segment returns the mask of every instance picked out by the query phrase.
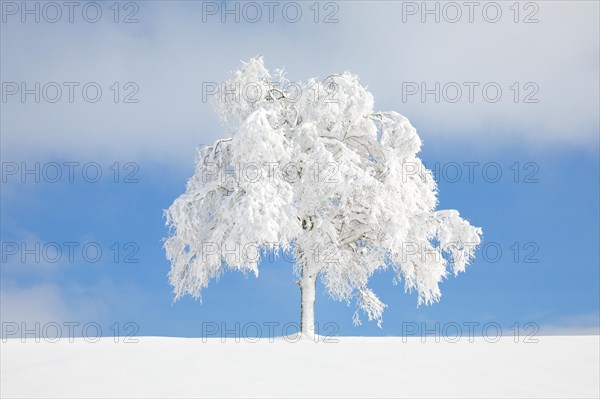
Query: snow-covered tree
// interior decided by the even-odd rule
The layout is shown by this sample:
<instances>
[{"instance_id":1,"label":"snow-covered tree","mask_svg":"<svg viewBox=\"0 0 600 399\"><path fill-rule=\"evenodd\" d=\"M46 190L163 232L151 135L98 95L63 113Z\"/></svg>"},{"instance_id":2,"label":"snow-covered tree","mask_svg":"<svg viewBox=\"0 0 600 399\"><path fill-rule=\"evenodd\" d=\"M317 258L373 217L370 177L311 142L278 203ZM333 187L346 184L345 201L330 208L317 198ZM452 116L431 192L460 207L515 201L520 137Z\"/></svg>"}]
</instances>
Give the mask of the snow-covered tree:
<instances>
[{"instance_id":1,"label":"snow-covered tree","mask_svg":"<svg viewBox=\"0 0 600 399\"><path fill-rule=\"evenodd\" d=\"M375 271L392 267L396 282L403 281L405 290L417 290L419 303L429 304L441 298L439 283L452 271L455 275L464 271L480 241L482 231L460 217L457 210L437 210L437 189L433 176L417 156L422 142L406 117L394 112L375 112L373 96L351 73L333 75L322 81L312 79L302 84L292 84L280 70L272 76L265 67L261 56L242 64L221 87L214 99L214 104L228 135L214 144L199 149L195 173L188 182L186 190L165 212L170 235L165 242L166 254L172 266L169 276L176 299L188 293L197 298L211 279L217 278L228 268L257 274L261 255L294 251L294 272L299 278L301 293L301 330L303 335L313 337L316 282L319 277L332 298L357 304L353 322L360 324L359 310L380 325L385 306L368 286L368 280Z\"/></svg>"}]
</instances>

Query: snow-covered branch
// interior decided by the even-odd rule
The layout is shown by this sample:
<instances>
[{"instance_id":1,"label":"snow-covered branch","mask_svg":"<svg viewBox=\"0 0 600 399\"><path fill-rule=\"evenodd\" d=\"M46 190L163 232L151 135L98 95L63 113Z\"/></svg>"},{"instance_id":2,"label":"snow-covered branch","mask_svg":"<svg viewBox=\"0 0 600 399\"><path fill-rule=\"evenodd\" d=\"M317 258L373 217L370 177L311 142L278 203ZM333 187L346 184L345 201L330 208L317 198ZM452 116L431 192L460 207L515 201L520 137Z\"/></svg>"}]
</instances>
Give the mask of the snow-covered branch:
<instances>
[{"instance_id":1,"label":"snow-covered branch","mask_svg":"<svg viewBox=\"0 0 600 399\"><path fill-rule=\"evenodd\" d=\"M452 271L456 276L471 262L482 235L481 229L472 226L454 210L437 210L437 188L432 175L417 156L422 144L416 130L405 117L395 112L375 112L372 96L351 73L332 75L322 82L313 79L295 86L295 96L286 90L286 78L274 79L264 66L262 58L254 58L245 64L223 85L243 91L215 97L214 105L229 136L199 150L195 173L187 183L186 191L165 212L171 234L164 245L172 266L169 276L176 298L188 293L199 298L202 289L229 268L258 275L260 256L267 250L296 250L296 270L303 293L303 317L313 317L307 306L313 306L315 280L320 277L332 298L345 301L356 300L355 323L360 323L358 309L380 325L385 306L368 287L368 280L375 271L392 267L398 280L404 280L405 290L417 290L419 303L429 304L440 299L439 283ZM255 257L244 256L244 251L231 257L236 248L255 248ZM251 102L243 97L244 90L252 92ZM325 248L335 249L326 253Z\"/></svg>"}]
</instances>

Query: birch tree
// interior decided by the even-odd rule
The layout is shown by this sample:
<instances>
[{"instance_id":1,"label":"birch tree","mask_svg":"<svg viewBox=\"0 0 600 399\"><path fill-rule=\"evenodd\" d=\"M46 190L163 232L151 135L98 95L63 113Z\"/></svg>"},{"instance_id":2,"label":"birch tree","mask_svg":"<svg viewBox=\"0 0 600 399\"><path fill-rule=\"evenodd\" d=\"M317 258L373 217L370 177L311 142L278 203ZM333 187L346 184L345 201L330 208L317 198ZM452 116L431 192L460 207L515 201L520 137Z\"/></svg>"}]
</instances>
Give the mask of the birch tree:
<instances>
[{"instance_id":1,"label":"birch tree","mask_svg":"<svg viewBox=\"0 0 600 399\"><path fill-rule=\"evenodd\" d=\"M271 74L265 67L262 56L247 61L219 87L213 102L226 134L225 138L198 149L195 172L189 180L185 191L165 212L169 235L165 242L166 255L171 264L169 278L176 299L188 294L201 299L202 289L230 268L258 276L260 260L267 254L292 253L295 261L293 269L301 290L300 330L303 336L314 337L314 309L317 279L321 281L332 299L356 304L353 322L360 325L362 315L380 326L385 305L368 286L369 279L376 271L392 268L395 283L402 282L406 291L417 291L419 304L430 304L441 299L440 282L449 275L463 272L474 256L483 231L462 218L457 210L437 210L437 188L432 174L418 157L422 142L408 119L396 112L376 112L372 95L353 74L347 72L301 83L291 83L280 69Z\"/></svg>"}]
</instances>

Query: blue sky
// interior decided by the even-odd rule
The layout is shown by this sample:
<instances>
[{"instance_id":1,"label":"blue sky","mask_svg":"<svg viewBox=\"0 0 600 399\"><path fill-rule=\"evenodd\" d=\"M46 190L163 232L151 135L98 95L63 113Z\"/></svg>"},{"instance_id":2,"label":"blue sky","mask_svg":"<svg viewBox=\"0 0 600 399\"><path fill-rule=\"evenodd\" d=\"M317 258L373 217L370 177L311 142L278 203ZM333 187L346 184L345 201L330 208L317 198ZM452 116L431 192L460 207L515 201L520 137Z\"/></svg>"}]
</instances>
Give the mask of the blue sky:
<instances>
[{"instance_id":1,"label":"blue sky","mask_svg":"<svg viewBox=\"0 0 600 399\"><path fill-rule=\"evenodd\" d=\"M102 101L21 102L11 97L2 103L2 158L4 175L13 167L79 162L72 183L64 174L60 182L33 181L32 175L7 175L2 184L2 321L31 322L97 321L106 329L114 323L136 322L139 335L200 336L203 323L298 322L300 289L293 283L292 264L282 260L262 263L259 279L230 271L203 292L203 304L186 297L173 305L162 241L167 234L162 213L182 191L193 170L195 145L209 143L224 135L209 104L202 102L202 82L219 82L244 59L262 53L269 68L285 67L292 81L348 70L357 73L374 94L377 109L398 111L409 118L424 140L422 158L431 169L438 163L447 175L439 177L440 209L454 208L484 231L484 246L465 273L442 282L442 302L417 308L417 297L392 284L391 271L373 276L371 287L387 305L382 329L364 320L361 327L352 327L353 305L332 301L321 288L317 293L316 316L318 323L336 322L340 335L400 335L404 323L495 322L507 329L515 323L535 322L546 332L597 332L600 314L598 88L598 4L590 2L539 2L539 23L526 25L505 18L495 25L484 20L454 24L413 19L400 24L402 8L382 1L367 7L366 2L339 3L338 24L316 24L308 17L292 25L281 18L273 23L222 23L216 18L202 24L201 2L139 4L139 23L127 25L104 19L97 23L21 23L10 16L2 25L2 82L98 82L106 94ZM405 82L480 82L497 82L505 92L497 104L478 97L472 102L421 101L415 96L403 102L401 91ZM10 242L34 247L36 242L53 254L47 243L80 243L71 262L64 252L60 262L34 262L34 255L8 254ZM115 80L123 91L127 82L137 83L139 103L125 104L105 100ZM530 81L539 86L538 103L513 102L510 87L516 81L522 89ZM82 179L80 165L98 164L103 176L95 184ZM99 262L86 260L80 248L90 242L104 251ZM381 22L368 30L356 28L373 17ZM478 162L471 182L465 163ZM503 174L498 182L492 182L496 164ZM455 166L460 164L462 177L453 182Z\"/></svg>"}]
</instances>

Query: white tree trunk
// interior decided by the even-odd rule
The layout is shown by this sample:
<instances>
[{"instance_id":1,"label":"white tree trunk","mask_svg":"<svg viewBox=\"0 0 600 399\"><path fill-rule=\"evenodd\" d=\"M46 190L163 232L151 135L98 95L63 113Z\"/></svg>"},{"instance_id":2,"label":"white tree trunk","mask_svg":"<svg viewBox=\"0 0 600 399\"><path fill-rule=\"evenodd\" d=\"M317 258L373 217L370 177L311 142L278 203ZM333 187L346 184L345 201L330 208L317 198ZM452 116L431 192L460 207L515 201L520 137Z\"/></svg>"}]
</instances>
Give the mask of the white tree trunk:
<instances>
[{"instance_id":1,"label":"white tree trunk","mask_svg":"<svg viewBox=\"0 0 600 399\"><path fill-rule=\"evenodd\" d=\"M315 334L314 317L314 307L316 296L316 275L311 275L306 269L306 265L303 265L302 274L300 278L301 302L301 330L302 338L308 338L313 339Z\"/></svg>"}]
</instances>

